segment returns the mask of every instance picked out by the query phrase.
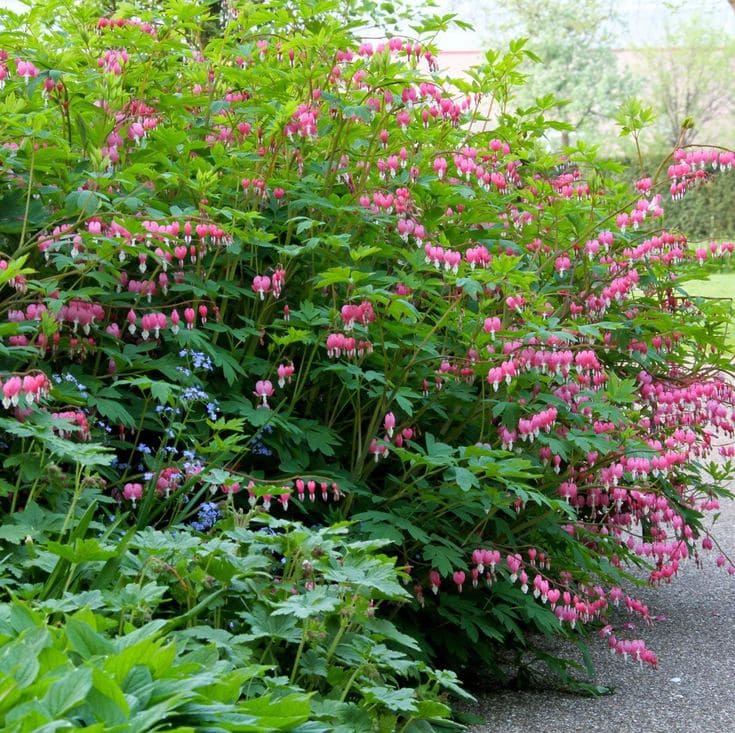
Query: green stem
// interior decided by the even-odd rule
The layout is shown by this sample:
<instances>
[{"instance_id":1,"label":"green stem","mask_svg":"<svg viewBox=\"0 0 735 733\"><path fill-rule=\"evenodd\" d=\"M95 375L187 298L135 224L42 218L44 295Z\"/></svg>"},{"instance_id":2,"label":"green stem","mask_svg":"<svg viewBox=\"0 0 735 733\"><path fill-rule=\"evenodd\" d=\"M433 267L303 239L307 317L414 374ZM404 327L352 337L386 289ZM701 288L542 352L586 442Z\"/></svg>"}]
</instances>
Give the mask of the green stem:
<instances>
[{"instance_id":1,"label":"green stem","mask_svg":"<svg viewBox=\"0 0 735 733\"><path fill-rule=\"evenodd\" d=\"M302 630L302 637L295 657L290 680L291 684L293 684L296 678L300 661L306 641L307 631L307 621L305 619Z\"/></svg>"},{"instance_id":2,"label":"green stem","mask_svg":"<svg viewBox=\"0 0 735 733\"><path fill-rule=\"evenodd\" d=\"M46 453L45 445L42 450L41 455L39 461L39 473L34 482L32 486L27 500L26 505L30 504L34 498L35 492L38 486L42 475L44 475L42 470L44 465L44 461ZM16 497L14 494L14 502Z\"/></svg>"},{"instance_id":3,"label":"green stem","mask_svg":"<svg viewBox=\"0 0 735 733\"><path fill-rule=\"evenodd\" d=\"M335 636L325 656L325 663L329 662L349 625L349 621L344 617L342 617L339 628L335 634Z\"/></svg>"},{"instance_id":4,"label":"green stem","mask_svg":"<svg viewBox=\"0 0 735 733\"><path fill-rule=\"evenodd\" d=\"M339 700L341 702L345 701L355 681L362 668L362 665L358 665L353 672L348 680Z\"/></svg>"},{"instance_id":5,"label":"green stem","mask_svg":"<svg viewBox=\"0 0 735 733\"><path fill-rule=\"evenodd\" d=\"M36 150L32 142L31 145L31 157L27 185L26 200L21 232L20 238L18 246L19 250L23 246L27 229L28 219L30 208L35 161Z\"/></svg>"},{"instance_id":6,"label":"green stem","mask_svg":"<svg viewBox=\"0 0 735 733\"><path fill-rule=\"evenodd\" d=\"M77 568L77 563L72 563L67 573L67 577L62 593L62 595L68 591L72 581L75 572Z\"/></svg>"},{"instance_id":7,"label":"green stem","mask_svg":"<svg viewBox=\"0 0 735 733\"><path fill-rule=\"evenodd\" d=\"M21 472L19 469L17 476L13 494L10 511L11 514L15 512L17 506L18 496L20 491L21 477ZM21 454L24 455L25 453L26 442L24 437L21 442Z\"/></svg>"},{"instance_id":8,"label":"green stem","mask_svg":"<svg viewBox=\"0 0 735 733\"><path fill-rule=\"evenodd\" d=\"M63 538L71 520L72 520L81 491L82 465L78 463L75 473L75 484L74 493L71 505L68 511L60 534L60 538Z\"/></svg>"}]
</instances>

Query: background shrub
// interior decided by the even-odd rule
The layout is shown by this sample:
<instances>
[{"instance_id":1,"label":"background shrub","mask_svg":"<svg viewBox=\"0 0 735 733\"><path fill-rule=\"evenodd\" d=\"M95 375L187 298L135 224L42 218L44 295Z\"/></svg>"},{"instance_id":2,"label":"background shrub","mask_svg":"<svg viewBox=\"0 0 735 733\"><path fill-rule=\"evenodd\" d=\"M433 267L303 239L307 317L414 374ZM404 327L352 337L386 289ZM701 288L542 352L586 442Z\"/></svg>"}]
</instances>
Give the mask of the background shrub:
<instances>
[{"instance_id":1,"label":"background shrub","mask_svg":"<svg viewBox=\"0 0 735 733\"><path fill-rule=\"evenodd\" d=\"M726 246L692 250L681 235L662 230L661 181L638 181L635 195L582 145L562 164L540 146L554 99L517 111L512 103L525 44L494 53L465 80L442 81L430 45L403 38L360 44L333 5L305 1L290 9L277 2L226 7L220 35L199 32L217 21L206 4L178 5L132 17L99 18L92 5L49 4L7 21L0 38L3 60L0 234L4 251L1 361L4 402L4 540L19 553L51 539L43 556L17 572L20 588L30 572L32 603L94 589L82 563L114 560L116 571L152 589L148 612L121 613L120 633L146 615L172 620L206 611L206 624L256 641L252 620L310 607L319 621L260 653L280 672L314 640L308 683L291 675L289 683L359 707L385 730L447 715L435 696L442 683L424 660L494 665L502 648L531 649L529 631L575 637L585 625L606 622L608 606L621 602L647 619L647 607L621 589L631 564L648 566L651 582L668 581L690 554L712 547L700 519L718 506L733 449L718 438L732 433L733 398L723 334L729 316L722 305L686 296L685 281L703 277L731 254ZM326 566L300 554L298 543L330 523L350 527L354 564L343 555ZM731 169L735 156L725 151L676 151L676 184L681 195L704 175L699 162ZM283 549L263 551L279 594L249 579L262 545L248 531L266 513ZM383 661L359 657L377 644L370 618L377 607L395 623L374 631L393 641ZM608 642L617 653L656 664L642 641L622 639L608 626ZM140 562L173 529L192 553ZM229 606L230 583L241 576L253 599L244 611ZM121 547L98 547L92 532L109 524L126 534ZM255 559L242 567L235 541L247 541ZM410 676L427 691L425 706L403 682ZM372 553L387 544L393 560ZM161 584L160 562L173 577ZM326 647L326 670L315 662ZM281 554L286 570L270 567Z\"/></svg>"}]
</instances>

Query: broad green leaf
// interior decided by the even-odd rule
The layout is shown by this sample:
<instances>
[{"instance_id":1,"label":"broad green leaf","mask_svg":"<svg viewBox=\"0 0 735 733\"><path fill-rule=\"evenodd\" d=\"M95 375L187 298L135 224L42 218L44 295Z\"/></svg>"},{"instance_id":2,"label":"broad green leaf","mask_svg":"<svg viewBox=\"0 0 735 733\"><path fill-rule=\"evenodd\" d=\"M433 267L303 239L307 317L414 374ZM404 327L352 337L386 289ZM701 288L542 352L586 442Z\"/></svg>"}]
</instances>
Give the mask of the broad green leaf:
<instances>
[{"instance_id":1,"label":"broad green leaf","mask_svg":"<svg viewBox=\"0 0 735 733\"><path fill-rule=\"evenodd\" d=\"M81 667L64 673L62 677L53 682L41 703L53 717L59 717L78 706L84 701L92 686L92 669Z\"/></svg>"}]
</instances>

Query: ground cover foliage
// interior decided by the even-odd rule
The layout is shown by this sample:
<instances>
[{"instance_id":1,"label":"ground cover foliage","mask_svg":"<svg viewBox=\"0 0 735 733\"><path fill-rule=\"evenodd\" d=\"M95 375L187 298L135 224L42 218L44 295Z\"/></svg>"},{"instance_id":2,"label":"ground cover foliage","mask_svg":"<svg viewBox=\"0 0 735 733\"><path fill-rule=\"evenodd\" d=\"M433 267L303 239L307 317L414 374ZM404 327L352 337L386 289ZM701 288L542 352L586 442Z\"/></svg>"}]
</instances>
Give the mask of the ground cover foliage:
<instances>
[{"instance_id":1,"label":"ground cover foliage","mask_svg":"<svg viewBox=\"0 0 735 733\"><path fill-rule=\"evenodd\" d=\"M726 304L686 296L687 280L702 279L730 255L730 242L690 248L684 233L661 229L662 211L717 170L726 177L735 159L727 150L678 149L656 177L619 185L619 171L582 145L560 159L541 145L554 99L518 111L513 102L525 45L517 41L460 80L445 81L424 38L448 19L426 20L417 40L359 41L352 4L303 0L293 3L124 5L108 16L93 4L42 3L21 15L4 14L0 34L0 359L2 387L2 602L0 606L0 720L7 731L55 730L452 731L450 701L463 695L461 683L503 669L500 660L538 657L571 680L566 664L535 649L535 633L581 642L599 629L614 652L655 666L655 652L606 623L608 608L619 603L648 621L648 608L623 590L630 566L646 566L652 583L670 582L682 562L706 556L735 573L701 526L705 513L717 510L732 457L733 395L725 346ZM620 120L637 138L648 115L633 103Z\"/></svg>"}]
</instances>

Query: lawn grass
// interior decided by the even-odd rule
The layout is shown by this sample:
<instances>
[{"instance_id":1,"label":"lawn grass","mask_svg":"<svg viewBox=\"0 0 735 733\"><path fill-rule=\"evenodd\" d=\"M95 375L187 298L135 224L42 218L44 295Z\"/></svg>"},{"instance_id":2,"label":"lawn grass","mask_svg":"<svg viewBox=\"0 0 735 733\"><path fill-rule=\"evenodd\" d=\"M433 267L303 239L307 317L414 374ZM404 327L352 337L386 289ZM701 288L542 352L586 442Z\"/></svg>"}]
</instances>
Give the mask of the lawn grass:
<instances>
[{"instance_id":1,"label":"lawn grass","mask_svg":"<svg viewBox=\"0 0 735 733\"><path fill-rule=\"evenodd\" d=\"M707 298L716 298L729 299L731 311L730 325L727 330L727 342L731 352L735 353L735 272L722 272L713 274L706 280L702 280L687 282L684 287L689 295Z\"/></svg>"},{"instance_id":2,"label":"lawn grass","mask_svg":"<svg viewBox=\"0 0 735 733\"><path fill-rule=\"evenodd\" d=\"M715 273L706 280L686 282L685 288L689 295L712 298L735 298L735 272L724 272L722 273Z\"/></svg>"}]
</instances>

